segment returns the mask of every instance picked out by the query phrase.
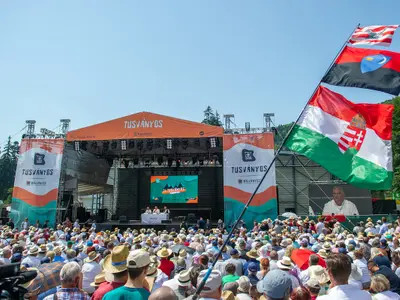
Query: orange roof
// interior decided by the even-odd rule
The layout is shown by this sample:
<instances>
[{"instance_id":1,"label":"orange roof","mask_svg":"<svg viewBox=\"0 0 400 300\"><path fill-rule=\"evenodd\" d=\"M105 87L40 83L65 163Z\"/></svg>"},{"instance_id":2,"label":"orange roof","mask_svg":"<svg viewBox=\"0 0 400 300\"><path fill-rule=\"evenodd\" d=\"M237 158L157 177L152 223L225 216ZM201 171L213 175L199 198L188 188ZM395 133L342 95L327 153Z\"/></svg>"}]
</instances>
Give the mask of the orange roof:
<instances>
[{"instance_id":1,"label":"orange roof","mask_svg":"<svg viewBox=\"0 0 400 300\"><path fill-rule=\"evenodd\" d=\"M138 113L90 126L68 132L67 137L67 141L82 141L105 140L132 139L161 138L190 138L213 137L223 137L223 128L166 116L147 112Z\"/></svg>"}]
</instances>

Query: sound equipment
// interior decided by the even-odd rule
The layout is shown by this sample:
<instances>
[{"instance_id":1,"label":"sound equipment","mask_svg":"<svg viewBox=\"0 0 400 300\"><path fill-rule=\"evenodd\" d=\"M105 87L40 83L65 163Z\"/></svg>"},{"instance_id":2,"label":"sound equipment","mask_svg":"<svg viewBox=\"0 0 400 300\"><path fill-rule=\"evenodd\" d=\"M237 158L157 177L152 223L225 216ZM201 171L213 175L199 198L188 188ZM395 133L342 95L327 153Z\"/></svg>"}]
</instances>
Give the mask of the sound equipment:
<instances>
[{"instance_id":1,"label":"sound equipment","mask_svg":"<svg viewBox=\"0 0 400 300\"><path fill-rule=\"evenodd\" d=\"M120 216L119 221L119 223L128 223L128 220L126 216Z\"/></svg>"},{"instance_id":2,"label":"sound equipment","mask_svg":"<svg viewBox=\"0 0 400 300\"><path fill-rule=\"evenodd\" d=\"M161 220L161 223L164 224L170 224L173 222L169 219L165 220Z\"/></svg>"},{"instance_id":3,"label":"sound equipment","mask_svg":"<svg viewBox=\"0 0 400 300\"><path fill-rule=\"evenodd\" d=\"M96 221L99 223L102 223L106 220L107 216L107 209L103 208L104 209L100 209L99 208L98 213L96 217Z\"/></svg>"},{"instance_id":4,"label":"sound equipment","mask_svg":"<svg viewBox=\"0 0 400 300\"><path fill-rule=\"evenodd\" d=\"M86 222L87 220L86 210L85 207L77 207L77 220L78 218L80 222Z\"/></svg>"}]
</instances>

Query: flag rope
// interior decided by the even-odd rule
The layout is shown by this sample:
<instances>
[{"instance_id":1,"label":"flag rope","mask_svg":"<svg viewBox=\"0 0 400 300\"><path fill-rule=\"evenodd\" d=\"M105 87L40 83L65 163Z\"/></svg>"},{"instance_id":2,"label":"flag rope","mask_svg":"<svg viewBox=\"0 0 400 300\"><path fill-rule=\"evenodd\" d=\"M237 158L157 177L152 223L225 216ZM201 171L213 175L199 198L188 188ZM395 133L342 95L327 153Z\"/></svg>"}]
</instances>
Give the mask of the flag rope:
<instances>
[{"instance_id":1,"label":"flag rope","mask_svg":"<svg viewBox=\"0 0 400 300\"><path fill-rule=\"evenodd\" d=\"M227 246L228 242L231 238L235 230L259 189L269 172L283 147L293 130L296 124L301 117L310 99L314 96L318 89L322 81L322 79L330 70L334 64L337 58L342 52L345 47L348 43L351 37L357 28L359 28L360 24L357 24L338 52L334 59L333 59L324 75L320 80L310 97L306 103L295 121L281 143L267 169L247 202L244 207L238 218L232 227L222 246L219 249L219 251L216 257L219 257L222 253L223 249ZM195 293L192 297L193 300L199 299L200 294L204 287L207 280L216 264L217 260L216 258L212 264L209 268L206 274L200 283L199 283Z\"/></svg>"}]
</instances>

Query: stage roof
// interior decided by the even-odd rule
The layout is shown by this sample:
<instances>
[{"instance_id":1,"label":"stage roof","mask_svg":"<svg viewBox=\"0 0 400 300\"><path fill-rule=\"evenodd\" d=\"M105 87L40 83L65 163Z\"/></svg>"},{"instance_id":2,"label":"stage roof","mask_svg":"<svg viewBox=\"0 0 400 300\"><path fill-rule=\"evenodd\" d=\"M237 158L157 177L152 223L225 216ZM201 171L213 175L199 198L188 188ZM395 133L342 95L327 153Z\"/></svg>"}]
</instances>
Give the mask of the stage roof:
<instances>
[{"instance_id":1,"label":"stage roof","mask_svg":"<svg viewBox=\"0 0 400 300\"><path fill-rule=\"evenodd\" d=\"M108 121L68 132L67 137L67 141L96 141L129 139L164 138L195 138L218 137L222 137L224 132L223 127L212 126L153 113L147 112L138 113Z\"/></svg>"}]
</instances>

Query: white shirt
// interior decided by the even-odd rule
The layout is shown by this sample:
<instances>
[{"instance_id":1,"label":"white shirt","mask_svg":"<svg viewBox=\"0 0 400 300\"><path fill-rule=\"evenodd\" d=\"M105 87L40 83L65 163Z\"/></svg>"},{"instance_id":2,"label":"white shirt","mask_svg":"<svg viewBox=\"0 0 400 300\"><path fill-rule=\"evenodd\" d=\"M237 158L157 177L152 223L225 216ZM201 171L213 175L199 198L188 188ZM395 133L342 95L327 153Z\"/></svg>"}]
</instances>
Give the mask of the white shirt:
<instances>
[{"instance_id":1,"label":"white shirt","mask_svg":"<svg viewBox=\"0 0 400 300\"><path fill-rule=\"evenodd\" d=\"M147 214L151 214L152 213L151 209L149 209L144 212Z\"/></svg>"},{"instance_id":2,"label":"white shirt","mask_svg":"<svg viewBox=\"0 0 400 300\"><path fill-rule=\"evenodd\" d=\"M22 260L21 264L25 264L29 265L30 268L36 268L40 266L41 264L41 260L39 258L32 256L28 256Z\"/></svg>"},{"instance_id":3,"label":"white shirt","mask_svg":"<svg viewBox=\"0 0 400 300\"><path fill-rule=\"evenodd\" d=\"M323 211L323 215L331 215L332 213L336 215L351 215L349 216L355 215L359 215L357 208L353 203L345 199L344 200L341 206L336 205L335 201L333 200L330 201L324 205Z\"/></svg>"},{"instance_id":4,"label":"white shirt","mask_svg":"<svg viewBox=\"0 0 400 300\"><path fill-rule=\"evenodd\" d=\"M102 271L101 268L100 264L97 264L99 263L92 261L94 262L89 262L84 264L82 267L83 280L82 281L82 288L85 292L89 293L93 293L95 290L95 288L89 285L94 281L96 275L97 275Z\"/></svg>"},{"instance_id":5,"label":"white shirt","mask_svg":"<svg viewBox=\"0 0 400 300\"><path fill-rule=\"evenodd\" d=\"M153 212L153 214L160 214L160 210L158 209L154 209Z\"/></svg>"},{"instance_id":6,"label":"white shirt","mask_svg":"<svg viewBox=\"0 0 400 300\"><path fill-rule=\"evenodd\" d=\"M379 293L373 296L372 299L375 300L400 300L400 295L391 291L386 291Z\"/></svg>"},{"instance_id":7,"label":"white shirt","mask_svg":"<svg viewBox=\"0 0 400 300\"><path fill-rule=\"evenodd\" d=\"M338 299L343 300L370 300L372 299L370 293L366 291L360 290L355 287L351 285L345 284L347 285L340 285L328 290L327 295L319 296L318 295L317 300L331 300L329 299L336 300Z\"/></svg>"},{"instance_id":8,"label":"white shirt","mask_svg":"<svg viewBox=\"0 0 400 300\"><path fill-rule=\"evenodd\" d=\"M371 281L371 277L369 272L368 270L367 263L365 259L359 260L360 259L355 259L353 262L361 271L362 272L362 276L360 280L362 283L366 283Z\"/></svg>"},{"instance_id":9,"label":"white shirt","mask_svg":"<svg viewBox=\"0 0 400 300\"><path fill-rule=\"evenodd\" d=\"M323 222L318 222L316 225L317 233L320 234L321 234L323 229L325 226Z\"/></svg>"}]
</instances>

